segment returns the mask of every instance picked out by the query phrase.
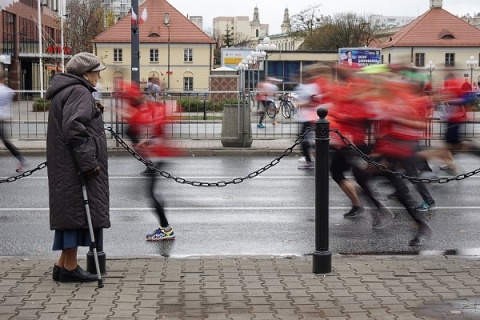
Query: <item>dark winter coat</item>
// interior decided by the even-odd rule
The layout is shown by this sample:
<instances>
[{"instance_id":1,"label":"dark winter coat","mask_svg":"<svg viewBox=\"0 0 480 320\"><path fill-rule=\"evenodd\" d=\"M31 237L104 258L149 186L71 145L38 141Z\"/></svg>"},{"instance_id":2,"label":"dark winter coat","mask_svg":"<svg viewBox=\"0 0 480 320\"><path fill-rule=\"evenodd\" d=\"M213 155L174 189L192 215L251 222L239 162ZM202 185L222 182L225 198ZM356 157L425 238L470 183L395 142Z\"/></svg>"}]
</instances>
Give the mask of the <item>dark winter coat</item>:
<instances>
[{"instance_id":1,"label":"dark winter coat","mask_svg":"<svg viewBox=\"0 0 480 320\"><path fill-rule=\"evenodd\" d=\"M69 74L58 74L53 77L51 84L46 93L46 99L50 100L47 136L47 162L49 189L50 225L51 230L75 230L88 228L85 206L83 199L81 185L76 164L73 158L73 154L78 164L81 172L86 172L98 165L100 169L100 176L85 179L93 228L110 228L109 207L109 191L107 145L101 111L96 106L92 94L95 90L84 78ZM68 150L71 145L72 151Z\"/></svg>"}]
</instances>

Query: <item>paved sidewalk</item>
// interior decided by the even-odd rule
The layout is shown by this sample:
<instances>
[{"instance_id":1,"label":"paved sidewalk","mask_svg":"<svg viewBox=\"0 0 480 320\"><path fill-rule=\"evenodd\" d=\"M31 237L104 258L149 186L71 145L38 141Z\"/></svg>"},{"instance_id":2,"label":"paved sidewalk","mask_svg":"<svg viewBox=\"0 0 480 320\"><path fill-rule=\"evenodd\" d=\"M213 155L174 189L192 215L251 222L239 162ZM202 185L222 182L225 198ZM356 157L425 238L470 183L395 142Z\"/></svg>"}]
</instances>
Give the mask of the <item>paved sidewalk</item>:
<instances>
[{"instance_id":1,"label":"paved sidewalk","mask_svg":"<svg viewBox=\"0 0 480 320\"><path fill-rule=\"evenodd\" d=\"M256 256L234 257L196 257L180 259L156 257L122 258L107 257L107 273L104 278L104 288L97 288L97 282L79 284L73 283L57 283L50 278L54 260L10 258L0 258L0 319L137 319L141 320L158 319L339 319L413 320L418 319L480 319L480 271L478 258L451 256L344 256L335 255L332 260L333 270L331 274L317 275L312 273L311 257L274 257Z\"/></svg>"}]
</instances>

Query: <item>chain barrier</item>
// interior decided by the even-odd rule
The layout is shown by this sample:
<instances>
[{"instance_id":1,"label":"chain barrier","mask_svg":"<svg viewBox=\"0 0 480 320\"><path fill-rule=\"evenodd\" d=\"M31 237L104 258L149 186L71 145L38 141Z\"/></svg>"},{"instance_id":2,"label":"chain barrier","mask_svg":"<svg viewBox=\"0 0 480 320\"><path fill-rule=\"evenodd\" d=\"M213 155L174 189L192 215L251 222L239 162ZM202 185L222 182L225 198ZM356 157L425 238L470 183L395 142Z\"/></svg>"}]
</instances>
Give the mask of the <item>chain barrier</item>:
<instances>
[{"instance_id":1,"label":"chain barrier","mask_svg":"<svg viewBox=\"0 0 480 320\"><path fill-rule=\"evenodd\" d=\"M114 137L117 142L136 159L144 164L148 168L157 172L165 178L174 180L177 183L203 187L223 187L232 184L238 184L248 179L254 178L275 166L285 157L291 154L295 148L302 143L306 136L313 129L307 128L305 132L297 138L292 146L288 148L279 156L263 167L243 177L238 177L228 181L209 182L191 181L180 177L176 177L165 171L157 169L151 161L145 159L128 145L110 126L104 129L109 131ZM451 181L460 181L480 173L480 168L474 170L469 172L451 177L429 178L424 178L408 176L400 172L391 170L384 165L377 162L363 152L337 129L331 129L330 131L338 135L344 144L358 154L361 158L381 171L391 174L398 178L406 179L414 183L447 183ZM23 173L0 180L0 184L17 181L22 178L30 176L34 173L47 167L46 161L34 168L23 172Z\"/></svg>"},{"instance_id":2,"label":"chain barrier","mask_svg":"<svg viewBox=\"0 0 480 320\"><path fill-rule=\"evenodd\" d=\"M10 177L6 179L0 180L0 184L2 183L13 182L25 177L27 177L31 175L35 172L44 168L47 167L47 162L44 162L40 164L35 168L30 170L25 171L22 173L18 175Z\"/></svg>"},{"instance_id":3,"label":"chain barrier","mask_svg":"<svg viewBox=\"0 0 480 320\"><path fill-rule=\"evenodd\" d=\"M373 165L379 170L393 175L398 178L407 179L414 183L447 183L451 181L459 181L480 173L480 168L466 173L451 177L429 178L424 178L408 176L400 172L396 171L392 171L384 165L378 163L363 152L337 129L331 129L330 131L336 133L341 139L344 144L348 147L353 150L368 163Z\"/></svg>"},{"instance_id":4,"label":"chain barrier","mask_svg":"<svg viewBox=\"0 0 480 320\"><path fill-rule=\"evenodd\" d=\"M105 129L110 132L114 136L115 140L135 158L150 169L155 171L165 178L174 180L176 182L182 184L187 184L200 187L224 187L230 184L238 184L243 182L248 179L251 179L263 173L276 165L285 157L292 153L295 147L302 143L306 136L312 129L308 128L305 132L296 139L293 145L285 150L283 154L273 160L268 164L261 168L243 177L238 177L228 181L209 182L191 181L178 177L173 176L167 172L159 169L150 161L145 159L128 145L117 133L116 134L110 126Z\"/></svg>"}]
</instances>

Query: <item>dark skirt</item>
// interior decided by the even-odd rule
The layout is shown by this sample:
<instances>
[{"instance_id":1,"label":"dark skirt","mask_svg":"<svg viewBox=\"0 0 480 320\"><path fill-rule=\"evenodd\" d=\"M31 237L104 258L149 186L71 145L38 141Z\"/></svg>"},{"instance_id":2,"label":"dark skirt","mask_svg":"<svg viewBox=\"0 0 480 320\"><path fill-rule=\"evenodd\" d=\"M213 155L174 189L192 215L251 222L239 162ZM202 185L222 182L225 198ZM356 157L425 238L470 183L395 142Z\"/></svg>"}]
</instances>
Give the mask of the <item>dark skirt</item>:
<instances>
[{"instance_id":1,"label":"dark skirt","mask_svg":"<svg viewBox=\"0 0 480 320\"><path fill-rule=\"evenodd\" d=\"M88 229L83 229L81 230L55 230L53 246L52 250L60 250L76 248L80 246L91 246L91 240L90 235Z\"/></svg>"}]
</instances>

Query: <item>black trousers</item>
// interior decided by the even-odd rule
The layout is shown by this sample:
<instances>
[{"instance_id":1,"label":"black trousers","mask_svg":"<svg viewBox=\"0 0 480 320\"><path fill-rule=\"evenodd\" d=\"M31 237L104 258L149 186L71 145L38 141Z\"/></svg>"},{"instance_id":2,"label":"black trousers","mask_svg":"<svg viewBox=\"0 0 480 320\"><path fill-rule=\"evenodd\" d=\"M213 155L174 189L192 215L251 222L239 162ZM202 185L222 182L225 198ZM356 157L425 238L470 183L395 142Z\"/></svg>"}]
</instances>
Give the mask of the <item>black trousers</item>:
<instances>
[{"instance_id":1,"label":"black trousers","mask_svg":"<svg viewBox=\"0 0 480 320\"><path fill-rule=\"evenodd\" d=\"M5 146L11 153L11 154L21 162L23 162L23 158L21 154L14 144L12 144L7 137L6 127L7 125L5 122L0 120L0 138Z\"/></svg>"}]
</instances>

